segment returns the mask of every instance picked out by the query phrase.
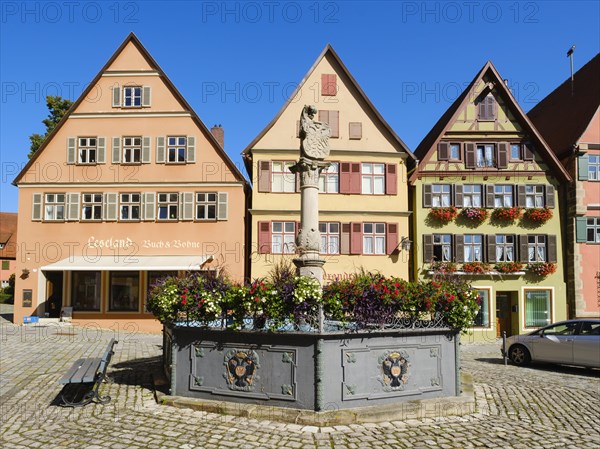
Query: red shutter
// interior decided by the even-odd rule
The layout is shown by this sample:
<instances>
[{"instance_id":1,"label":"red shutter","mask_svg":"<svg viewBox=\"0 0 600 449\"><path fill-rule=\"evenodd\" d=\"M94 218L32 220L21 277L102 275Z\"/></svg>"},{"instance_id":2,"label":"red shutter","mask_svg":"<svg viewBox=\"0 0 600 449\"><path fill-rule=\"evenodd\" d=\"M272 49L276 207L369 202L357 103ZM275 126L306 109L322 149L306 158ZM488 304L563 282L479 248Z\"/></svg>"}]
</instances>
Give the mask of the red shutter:
<instances>
[{"instance_id":1,"label":"red shutter","mask_svg":"<svg viewBox=\"0 0 600 449\"><path fill-rule=\"evenodd\" d=\"M335 111L331 110L333 111L329 111L329 123L328 121L331 131L331 138L339 138L339 111Z\"/></svg>"},{"instance_id":2,"label":"red shutter","mask_svg":"<svg viewBox=\"0 0 600 449\"><path fill-rule=\"evenodd\" d=\"M386 195L397 195L397 164L386 164Z\"/></svg>"},{"instance_id":3,"label":"red shutter","mask_svg":"<svg viewBox=\"0 0 600 449\"><path fill-rule=\"evenodd\" d=\"M336 78L337 78L335 74L321 74L321 95L326 96L335 96L337 93Z\"/></svg>"},{"instance_id":4,"label":"red shutter","mask_svg":"<svg viewBox=\"0 0 600 449\"><path fill-rule=\"evenodd\" d=\"M270 161L259 161L258 180L258 192L271 192L271 170Z\"/></svg>"},{"instance_id":5,"label":"red shutter","mask_svg":"<svg viewBox=\"0 0 600 449\"><path fill-rule=\"evenodd\" d=\"M362 194L361 177L361 163L351 163L350 184L350 193L355 194Z\"/></svg>"},{"instance_id":6,"label":"red shutter","mask_svg":"<svg viewBox=\"0 0 600 449\"><path fill-rule=\"evenodd\" d=\"M318 113L318 121L322 122L323 123L329 123L329 111L327 110L319 110Z\"/></svg>"},{"instance_id":7,"label":"red shutter","mask_svg":"<svg viewBox=\"0 0 600 449\"><path fill-rule=\"evenodd\" d=\"M350 235L351 223L341 223L340 250L340 254L350 254Z\"/></svg>"},{"instance_id":8,"label":"red shutter","mask_svg":"<svg viewBox=\"0 0 600 449\"><path fill-rule=\"evenodd\" d=\"M398 245L398 223L388 223L386 226L387 233L386 238L387 254L390 255L395 251Z\"/></svg>"},{"instance_id":9,"label":"red shutter","mask_svg":"<svg viewBox=\"0 0 600 449\"><path fill-rule=\"evenodd\" d=\"M268 221L258 221L258 254L271 254L271 223Z\"/></svg>"},{"instance_id":10,"label":"red shutter","mask_svg":"<svg viewBox=\"0 0 600 449\"><path fill-rule=\"evenodd\" d=\"M350 188L351 171L351 163L347 162L340 162L340 169L339 192L342 194L351 194Z\"/></svg>"},{"instance_id":11,"label":"red shutter","mask_svg":"<svg viewBox=\"0 0 600 449\"><path fill-rule=\"evenodd\" d=\"M349 122L349 139L357 140L362 138L362 122Z\"/></svg>"},{"instance_id":12,"label":"red shutter","mask_svg":"<svg viewBox=\"0 0 600 449\"><path fill-rule=\"evenodd\" d=\"M351 228L350 243L350 254L362 254L362 223L355 223L350 224Z\"/></svg>"}]
</instances>

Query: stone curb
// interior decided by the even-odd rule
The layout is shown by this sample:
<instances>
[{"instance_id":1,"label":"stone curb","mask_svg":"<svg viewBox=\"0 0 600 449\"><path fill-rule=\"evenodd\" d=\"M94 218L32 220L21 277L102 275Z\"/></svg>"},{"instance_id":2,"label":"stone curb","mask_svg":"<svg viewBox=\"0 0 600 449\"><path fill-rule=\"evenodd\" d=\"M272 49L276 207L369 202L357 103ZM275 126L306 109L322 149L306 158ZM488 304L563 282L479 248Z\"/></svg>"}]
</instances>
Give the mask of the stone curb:
<instances>
[{"instance_id":1,"label":"stone curb","mask_svg":"<svg viewBox=\"0 0 600 449\"><path fill-rule=\"evenodd\" d=\"M451 416L463 416L475 413L476 409L472 376L465 373L461 373L462 392L460 396L446 397L411 401L389 405L325 411L319 412L289 408L201 399L167 395L155 389L157 403L161 405L167 405L179 408L184 408L211 413L236 416L259 420L267 420L284 422L307 426L325 427L341 425L444 418ZM164 385L161 379L155 379L155 385Z\"/></svg>"}]
</instances>

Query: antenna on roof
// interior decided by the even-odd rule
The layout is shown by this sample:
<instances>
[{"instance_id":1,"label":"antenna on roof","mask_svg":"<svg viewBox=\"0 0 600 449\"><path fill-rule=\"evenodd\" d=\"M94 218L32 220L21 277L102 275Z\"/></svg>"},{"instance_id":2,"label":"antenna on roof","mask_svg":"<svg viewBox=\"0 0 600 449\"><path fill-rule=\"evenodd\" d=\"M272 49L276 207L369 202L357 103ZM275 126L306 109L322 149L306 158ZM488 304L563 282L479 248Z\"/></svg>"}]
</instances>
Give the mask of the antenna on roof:
<instances>
[{"instance_id":1,"label":"antenna on roof","mask_svg":"<svg viewBox=\"0 0 600 449\"><path fill-rule=\"evenodd\" d=\"M573 59L573 54L576 46L574 45L568 50L567 55L567 57L570 58L570 62L571 80L571 89L572 97L574 94L574 80Z\"/></svg>"}]
</instances>

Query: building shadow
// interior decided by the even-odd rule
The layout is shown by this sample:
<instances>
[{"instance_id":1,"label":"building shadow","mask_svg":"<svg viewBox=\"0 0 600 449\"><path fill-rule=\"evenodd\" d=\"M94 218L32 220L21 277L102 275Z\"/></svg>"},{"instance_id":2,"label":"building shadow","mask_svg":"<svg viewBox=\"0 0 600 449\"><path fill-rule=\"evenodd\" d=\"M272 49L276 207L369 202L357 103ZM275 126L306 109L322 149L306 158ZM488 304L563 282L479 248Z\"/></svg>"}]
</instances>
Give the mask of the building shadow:
<instances>
[{"instance_id":1,"label":"building shadow","mask_svg":"<svg viewBox=\"0 0 600 449\"><path fill-rule=\"evenodd\" d=\"M596 368L589 368L567 365L561 365L539 362L533 362L526 367L520 367L523 369L527 369L535 371L554 372L562 374L569 374L593 378L600 378L600 369ZM476 358L475 361L497 365L504 365L504 359L500 357L498 358ZM508 365L516 366L509 359Z\"/></svg>"}]
</instances>

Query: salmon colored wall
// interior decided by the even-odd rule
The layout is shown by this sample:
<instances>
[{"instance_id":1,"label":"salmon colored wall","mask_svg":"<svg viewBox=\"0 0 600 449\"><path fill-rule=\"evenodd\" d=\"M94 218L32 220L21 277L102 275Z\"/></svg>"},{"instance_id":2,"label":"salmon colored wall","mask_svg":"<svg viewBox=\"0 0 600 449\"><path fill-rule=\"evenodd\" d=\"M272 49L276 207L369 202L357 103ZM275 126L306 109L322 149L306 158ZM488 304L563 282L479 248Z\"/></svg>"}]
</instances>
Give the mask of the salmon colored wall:
<instances>
[{"instance_id":1,"label":"salmon colored wall","mask_svg":"<svg viewBox=\"0 0 600 449\"><path fill-rule=\"evenodd\" d=\"M588 127L580 139L578 143L596 143L596 144L600 143L600 107L596 112Z\"/></svg>"}]
</instances>

